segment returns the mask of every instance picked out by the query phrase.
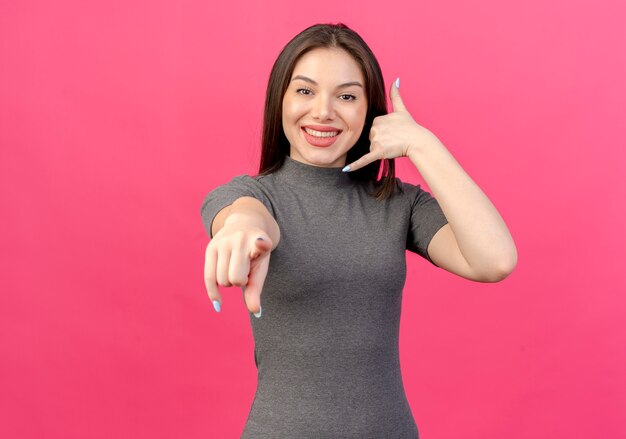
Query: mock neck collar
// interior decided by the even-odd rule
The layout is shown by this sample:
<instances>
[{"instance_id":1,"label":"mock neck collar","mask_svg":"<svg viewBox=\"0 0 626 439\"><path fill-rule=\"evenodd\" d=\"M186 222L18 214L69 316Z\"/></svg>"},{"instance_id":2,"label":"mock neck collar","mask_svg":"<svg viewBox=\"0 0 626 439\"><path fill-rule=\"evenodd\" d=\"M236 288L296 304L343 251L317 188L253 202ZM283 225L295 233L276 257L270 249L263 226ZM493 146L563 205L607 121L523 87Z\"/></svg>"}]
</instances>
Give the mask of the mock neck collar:
<instances>
[{"instance_id":1,"label":"mock neck collar","mask_svg":"<svg viewBox=\"0 0 626 439\"><path fill-rule=\"evenodd\" d=\"M353 179L346 173L342 172L342 167L320 167L298 161L286 155L284 162L281 168L274 172L275 177L288 185L302 187L309 187L313 189L325 187L330 188L337 188L351 186Z\"/></svg>"}]
</instances>

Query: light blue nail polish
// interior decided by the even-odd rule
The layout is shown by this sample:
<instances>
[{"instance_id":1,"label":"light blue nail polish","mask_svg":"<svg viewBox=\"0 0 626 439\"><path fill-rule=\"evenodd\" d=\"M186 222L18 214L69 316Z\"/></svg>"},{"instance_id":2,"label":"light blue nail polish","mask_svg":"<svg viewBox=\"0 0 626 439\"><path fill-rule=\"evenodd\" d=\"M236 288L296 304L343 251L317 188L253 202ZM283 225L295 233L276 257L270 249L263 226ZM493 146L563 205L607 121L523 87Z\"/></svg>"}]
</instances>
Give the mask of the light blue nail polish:
<instances>
[{"instance_id":1,"label":"light blue nail polish","mask_svg":"<svg viewBox=\"0 0 626 439\"><path fill-rule=\"evenodd\" d=\"M346 172L350 171L351 167L350 169L350 166L345 166L342 170L342 172Z\"/></svg>"},{"instance_id":2,"label":"light blue nail polish","mask_svg":"<svg viewBox=\"0 0 626 439\"><path fill-rule=\"evenodd\" d=\"M395 82L396 88L398 88L399 90L400 84L400 78L398 77Z\"/></svg>"},{"instance_id":3,"label":"light blue nail polish","mask_svg":"<svg viewBox=\"0 0 626 439\"><path fill-rule=\"evenodd\" d=\"M220 312L221 308L219 301L216 300L212 301L212 302L216 312Z\"/></svg>"},{"instance_id":4,"label":"light blue nail polish","mask_svg":"<svg viewBox=\"0 0 626 439\"><path fill-rule=\"evenodd\" d=\"M257 318L260 318L262 313L262 306L260 306L260 309L258 313L254 313L253 315Z\"/></svg>"}]
</instances>

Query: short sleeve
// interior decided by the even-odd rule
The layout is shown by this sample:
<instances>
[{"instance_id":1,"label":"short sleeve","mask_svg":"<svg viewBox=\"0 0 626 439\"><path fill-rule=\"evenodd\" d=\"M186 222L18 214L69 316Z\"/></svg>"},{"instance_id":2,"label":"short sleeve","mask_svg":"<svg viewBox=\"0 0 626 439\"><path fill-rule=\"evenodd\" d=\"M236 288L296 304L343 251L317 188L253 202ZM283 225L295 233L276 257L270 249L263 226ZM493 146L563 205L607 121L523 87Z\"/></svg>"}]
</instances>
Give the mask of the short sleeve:
<instances>
[{"instance_id":1,"label":"short sleeve","mask_svg":"<svg viewBox=\"0 0 626 439\"><path fill-rule=\"evenodd\" d=\"M245 196L253 197L261 201L272 215L275 216L273 207L268 197L265 189L257 179L244 174L233 178L229 182L219 186L208 193L203 202L201 208L201 215L204 227L209 237L212 239L211 229L212 223L215 217L220 210L229 205L239 198Z\"/></svg>"},{"instance_id":2,"label":"short sleeve","mask_svg":"<svg viewBox=\"0 0 626 439\"><path fill-rule=\"evenodd\" d=\"M427 249L432 238L441 227L448 223L448 222L437 200L428 192L424 190L418 185L416 186L408 183L400 182L403 191L408 198L410 205L410 223L407 238L407 250L411 251L420 255L436 266L428 254Z\"/></svg>"}]
</instances>

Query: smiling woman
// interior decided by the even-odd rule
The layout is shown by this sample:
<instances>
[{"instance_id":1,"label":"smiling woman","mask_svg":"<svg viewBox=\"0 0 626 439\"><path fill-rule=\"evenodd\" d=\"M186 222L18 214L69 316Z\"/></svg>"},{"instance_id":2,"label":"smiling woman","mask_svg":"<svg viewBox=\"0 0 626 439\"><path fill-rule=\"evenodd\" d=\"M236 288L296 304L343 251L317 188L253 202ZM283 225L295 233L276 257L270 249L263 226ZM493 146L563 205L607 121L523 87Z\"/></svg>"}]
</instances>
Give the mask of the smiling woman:
<instances>
[{"instance_id":1,"label":"smiling woman","mask_svg":"<svg viewBox=\"0 0 626 439\"><path fill-rule=\"evenodd\" d=\"M344 167L348 152L358 140L363 130L368 105L363 86L365 81L359 65L345 50L333 48L317 48L303 55L294 67L293 75L283 99L282 110L282 123L284 132L290 145L290 157L301 162L322 167Z\"/></svg>"},{"instance_id":2,"label":"smiling woman","mask_svg":"<svg viewBox=\"0 0 626 439\"><path fill-rule=\"evenodd\" d=\"M406 250L417 253L431 263L470 280L499 281L512 271L516 258L515 247L506 226L491 203L431 132L414 122L400 98L397 81L389 90L394 112L387 114L384 86L378 62L364 41L353 31L342 25L314 25L293 38L283 49L273 67L267 88L260 172L255 176L241 175L208 193L200 212L211 240L206 250L205 285L217 312L223 308L218 285L242 287L255 341L254 359L258 370L258 386L242 438L378 438L417 439L419 434L404 391L398 353L402 293L406 276ZM407 157L416 165L437 197L394 176L395 157Z\"/></svg>"},{"instance_id":3,"label":"smiling woman","mask_svg":"<svg viewBox=\"0 0 626 439\"><path fill-rule=\"evenodd\" d=\"M282 50L275 62L270 75L266 93L262 147L259 175L268 175L277 170L283 165L285 156L290 155L292 145L284 126L285 101L291 101L291 92L310 97L313 103L324 104L324 99L330 100L327 94L332 93L334 98L362 109L365 105L365 114L360 134L347 153L345 162L352 162L369 152L369 134L374 118L388 113L382 72L378 62L368 46L358 34L344 25L314 25L295 36ZM380 199L391 196L396 189L394 160L375 160L351 174L352 180L369 181L375 184L375 196ZM340 166L339 154L334 162L317 162L321 166ZM308 124L320 126L334 125L328 122L313 122L309 119ZM314 109L308 119L313 117L319 109ZM321 90L322 95L314 95Z\"/></svg>"}]
</instances>

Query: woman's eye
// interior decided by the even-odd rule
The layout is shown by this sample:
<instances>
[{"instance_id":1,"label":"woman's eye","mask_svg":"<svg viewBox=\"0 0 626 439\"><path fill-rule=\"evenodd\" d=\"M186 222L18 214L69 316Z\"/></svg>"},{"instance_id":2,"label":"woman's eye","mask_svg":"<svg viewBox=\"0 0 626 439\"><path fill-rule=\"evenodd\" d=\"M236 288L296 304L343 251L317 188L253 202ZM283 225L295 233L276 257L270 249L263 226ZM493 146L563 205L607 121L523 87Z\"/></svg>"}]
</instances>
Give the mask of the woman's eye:
<instances>
[{"instance_id":1,"label":"woman's eye","mask_svg":"<svg viewBox=\"0 0 626 439\"><path fill-rule=\"evenodd\" d=\"M349 94L343 94L339 96L339 100L350 101L356 100L356 96ZM298 88L297 90L296 88L296 93L303 95L310 95L313 93L311 89L305 88Z\"/></svg>"}]
</instances>

